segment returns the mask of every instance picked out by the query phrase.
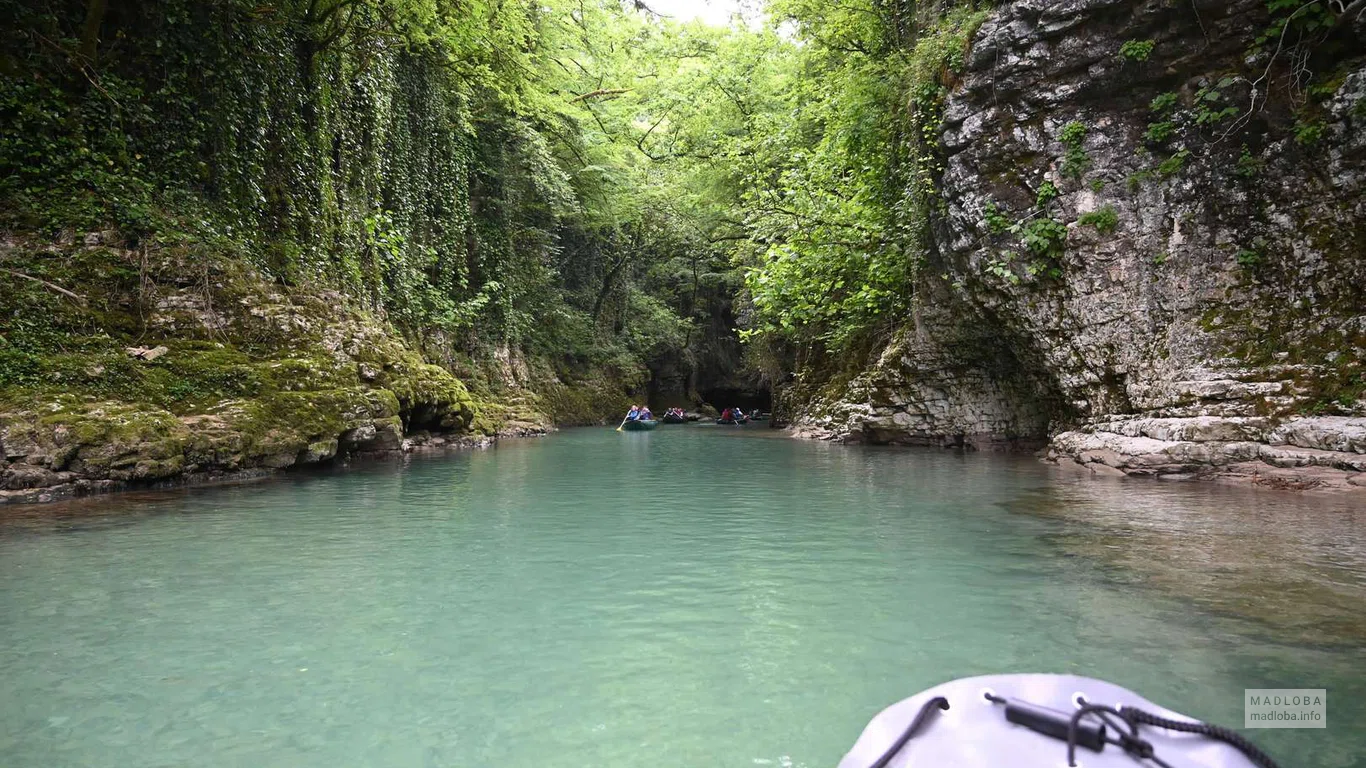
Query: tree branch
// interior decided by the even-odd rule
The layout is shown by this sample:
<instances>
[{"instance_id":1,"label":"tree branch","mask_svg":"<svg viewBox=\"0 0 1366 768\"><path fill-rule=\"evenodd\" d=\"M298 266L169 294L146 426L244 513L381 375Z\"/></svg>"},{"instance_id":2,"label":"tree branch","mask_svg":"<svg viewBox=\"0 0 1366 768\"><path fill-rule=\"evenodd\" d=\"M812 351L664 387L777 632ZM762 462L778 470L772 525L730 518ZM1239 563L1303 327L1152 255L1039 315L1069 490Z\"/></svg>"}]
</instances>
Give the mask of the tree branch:
<instances>
[{"instance_id":1,"label":"tree branch","mask_svg":"<svg viewBox=\"0 0 1366 768\"><path fill-rule=\"evenodd\" d=\"M615 96L629 92L633 89L627 88L619 88L615 89L601 88L590 92L579 95L569 101L569 103L573 103L593 98L608 96Z\"/></svg>"},{"instance_id":2,"label":"tree branch","mask_svg":"<svg viewBox=\"0 0 1366 768\"><path fill-rule=\"evenodd\" d=\"M83 297L71 291L52 283L17 271L6 268L0 268L0 272L4 272L14 276L38 283L56 292L66 296L74 300L85 306L87 300Z\"/></svg>"},{"instance_id":3,"label":"tree branch","mask_svg":"<svg viewBox=\"0 0 1366 768\"><path fill-rule=\"evenodd\" d=\"M1366 12L1366 0L1355 0L1347 4L1342 9L1339 16L1338 23L1341 23L1350 17L1354 14L1359 17Z\"/></svg>"},{"instance_id":4,"label":"tree branch","mask_svg":"<svg viewBox=\"0 0 1366 768\"><path fill-rule=\"evenodd\" d=\"M652 161L659 162L667 156L657 157L647 150L644 145L649 136L668 116L667 111L637 140L636 144L639 150Z\"/></svg>"}]
</instances>

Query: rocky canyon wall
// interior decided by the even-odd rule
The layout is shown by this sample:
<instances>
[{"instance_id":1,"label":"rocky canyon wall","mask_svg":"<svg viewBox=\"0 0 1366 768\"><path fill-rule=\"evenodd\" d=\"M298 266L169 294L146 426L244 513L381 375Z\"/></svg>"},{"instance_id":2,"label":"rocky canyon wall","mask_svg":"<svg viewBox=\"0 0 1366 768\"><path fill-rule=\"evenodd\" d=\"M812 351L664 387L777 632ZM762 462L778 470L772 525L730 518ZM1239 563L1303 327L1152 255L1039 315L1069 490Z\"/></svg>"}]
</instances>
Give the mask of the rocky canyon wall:
<instances>
[{"instance_id":1,"label":"rocky canyon wall","mask_svg":"<svg viewBox=\"0 0 1366 768\"><path fill-rule=\"evenodd\" d=\"M1159 0L1023 0L1004 4L977 32L963 72L951 82L940 139L943 165L930 215L933 241L917 279L916 311L866 371L845 386L794 408L798 434L877 443L1043 446L1051 460L1101 473L1186 476L1241 475L1266 484L1304 488L1360 484L1366 470L1366 400L1362 366L1366 326L1366 19L1329 3L1275 13L1259 0L1172 3Z\"/></svg>"}]
</instances>

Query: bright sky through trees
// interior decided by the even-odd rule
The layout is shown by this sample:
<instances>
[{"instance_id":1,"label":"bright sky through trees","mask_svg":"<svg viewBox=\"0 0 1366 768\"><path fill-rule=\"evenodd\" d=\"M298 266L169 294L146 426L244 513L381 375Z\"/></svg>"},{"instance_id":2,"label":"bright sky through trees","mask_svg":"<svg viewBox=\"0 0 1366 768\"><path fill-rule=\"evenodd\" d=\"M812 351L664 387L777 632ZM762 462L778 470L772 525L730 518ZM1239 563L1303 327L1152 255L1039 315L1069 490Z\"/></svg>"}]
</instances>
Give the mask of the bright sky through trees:
<instances>
[{"instance_id":1,"label":"bright sky through trees","mask_svg":"<svg viewBox=\"0 0 1366 768\"><path fill-rule=\"evenodd\" d=\"M757 18L759 13L752 3L744 3L739 0L645 0L647 6L658 13L682 21L697 19L714 26L728 26L733 14L739 12L747 18Z\"/></svg>"}]
</instances>

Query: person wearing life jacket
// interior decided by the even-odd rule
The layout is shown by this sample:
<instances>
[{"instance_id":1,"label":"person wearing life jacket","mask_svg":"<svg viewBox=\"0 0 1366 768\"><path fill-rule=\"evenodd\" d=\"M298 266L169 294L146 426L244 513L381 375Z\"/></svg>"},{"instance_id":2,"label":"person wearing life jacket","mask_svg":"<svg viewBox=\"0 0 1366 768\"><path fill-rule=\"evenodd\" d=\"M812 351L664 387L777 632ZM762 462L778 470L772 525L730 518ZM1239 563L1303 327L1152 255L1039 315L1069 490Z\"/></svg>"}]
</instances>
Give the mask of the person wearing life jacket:
<instances>
[{"instance_id":1,"label":"person wearing life jacket","mask_svg":"<svg viewBox=\"0 0 1366 768\"><path fill-rule=\"evenodd\" d=\"M640 409L637 405L633 404L625 417L625 421L633 421L637 420L641 417L641 413Z\"/></svg>"}]
</instances>

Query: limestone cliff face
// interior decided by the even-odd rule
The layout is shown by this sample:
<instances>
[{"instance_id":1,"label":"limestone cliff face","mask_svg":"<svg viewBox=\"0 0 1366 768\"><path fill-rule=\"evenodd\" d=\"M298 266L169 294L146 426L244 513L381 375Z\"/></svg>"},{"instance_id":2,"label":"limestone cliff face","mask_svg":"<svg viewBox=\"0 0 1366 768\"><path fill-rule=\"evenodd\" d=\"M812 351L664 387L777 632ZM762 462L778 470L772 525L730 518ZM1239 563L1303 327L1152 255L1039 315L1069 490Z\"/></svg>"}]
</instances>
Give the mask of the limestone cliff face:
<instances>
[{"instance_id":1,"label":"limestone cliff face","mask_svg":"<svg viewBox=\"0 0 1366 768\"><path fill-rule=\"evenodd\" d=\"M1339 483L1366 468L1366 403L1362 398L1366 324L1366 18L1338 18L1305 34L1295 26L1259 46L1256 40L1276 23L1260 0L1178 3L1155 0L1021 0L1004 4L976 34L966 68L947 99L941 140L945 161L933 223L933 246L917 282L917 312L873 365L838 394L796 406L794 422L802 434L878 443L1048 444L1051 458L1117 474L1243 474L1299 487Z\"/></svg>"}]
</instances>

